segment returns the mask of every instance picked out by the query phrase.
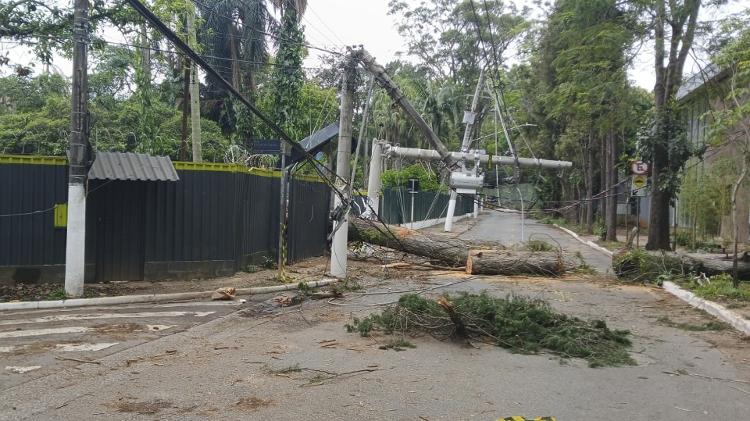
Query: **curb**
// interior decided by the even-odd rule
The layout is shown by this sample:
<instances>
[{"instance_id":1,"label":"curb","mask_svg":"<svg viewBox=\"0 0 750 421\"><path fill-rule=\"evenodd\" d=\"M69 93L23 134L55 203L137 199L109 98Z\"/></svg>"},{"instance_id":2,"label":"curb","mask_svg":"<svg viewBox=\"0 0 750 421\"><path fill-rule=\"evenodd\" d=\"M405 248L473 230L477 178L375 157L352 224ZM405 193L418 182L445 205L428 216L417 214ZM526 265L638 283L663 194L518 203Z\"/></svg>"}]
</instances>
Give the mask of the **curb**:
<instances>
[{"instance_id":1,"label":"curb","mask_svg":"<svg viewBox=\"0 0 750 421\"><path fill-rule=\"evenodd\" d=\"M210 291L179 293L138 295L109 297L87 298L45 301L0 303L0 311L17 310L30 310L93 306L104 305L111 305L181 301L209 298L214 291ZM298 283L265 287L237 288L236 295L257 295L298 289ZM315 288L331 284L340 281L336 279L325 279L319 281L307 282L308 287Z\"/></svg>"},{"instance_id":2,"label":"curb","mask_svg":"<svg viewBox=\"0 0 750 421\"><path fill-rule=\"evenodd\" d=\"M565 232L573 237L580 242L611 257L615 256L613 252L589 240L582 239L579 235L568 229L555 224L552 225Z\"/></svg>"},{"instance_id":3,"label":"curb","mask_svg":"<svg viewBox=\"0 0 750 421\"><path fill-rule=\"evenodd\" d=\"M746 335L750 336L750 321L743 318L721 305L717 303L700 298L693 293L682 288L670 281L663 282L663 289L673 295L692 306L698 309L702 310L723 321L729 324L736 329L742 332Z\"/></svg>"}]
</instances>

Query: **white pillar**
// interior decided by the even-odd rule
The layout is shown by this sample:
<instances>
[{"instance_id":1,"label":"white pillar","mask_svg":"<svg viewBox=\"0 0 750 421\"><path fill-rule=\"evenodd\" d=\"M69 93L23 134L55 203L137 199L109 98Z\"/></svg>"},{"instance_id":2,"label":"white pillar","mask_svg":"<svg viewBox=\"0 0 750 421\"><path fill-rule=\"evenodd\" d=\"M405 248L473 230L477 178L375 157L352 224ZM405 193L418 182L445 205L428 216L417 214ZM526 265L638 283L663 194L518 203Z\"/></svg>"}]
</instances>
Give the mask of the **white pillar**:
<instances>
[{"instance_id":1,"label":"white pillar","mask_svg":"<svg viewBox=\"0 0 750 421\"><path fill-rule=\"evenodd\" d=\"M474 198L474 203L473 218L477 218L479 214L479 210L480 206L479 203L480 197L479 195L475 195Z\"/></svg>"},{"instance_id":2,"label":"white pillar","mask_svg":"<svg viewBox=\"0 0 750 421\"><path fill-rule=\"evenodd\" d=\"M68 296L77 297L82 296L84 291L85 259L86 197L85 185L77 183L75 184L69 184L68 197L68 207L66 245L65 286L65 291Z\"/></svg>"},{"instance_id":3,"label":"white pillar","mask_svg":"<svg viewBox=\"0 0 750 421\"><path fill-rule=\"evenodd\" d=\"M453 218L455 211L457 196L456 190L451 190L449 202L448 209L445 222L444 231L447 232L452 232Z\"/></svg>"},{"instance_id":4,"label":"white pillar","mask_svg":"<svg viewBox=\"0 0 750 421\"><path fill-rule=\"evenodd\" d=\"M376 140L373 140L369 168L368 189L368 200L375 213L379 214L379 199L382 187L381 183L382 163L382 143ZM370 210L367 208L366 212Z\"/></svg>"}]
</instances>

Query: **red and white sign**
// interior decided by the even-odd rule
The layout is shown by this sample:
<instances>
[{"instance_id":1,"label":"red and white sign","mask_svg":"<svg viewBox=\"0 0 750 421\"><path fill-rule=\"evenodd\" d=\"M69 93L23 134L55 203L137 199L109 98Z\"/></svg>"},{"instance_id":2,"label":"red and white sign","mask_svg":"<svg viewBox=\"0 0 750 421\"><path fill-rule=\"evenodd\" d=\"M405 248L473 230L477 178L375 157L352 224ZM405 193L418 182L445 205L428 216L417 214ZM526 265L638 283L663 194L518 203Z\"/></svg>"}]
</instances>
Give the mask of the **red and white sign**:
<instances>
[{"instance_id":1,"label":"red and white sign","mask_svg":"<svg viewBox=\"0 0 750 421\"><path fill-rule=\"evenodd\" d=\"M649 165L641 161L634 161L631 165L631 170L634 175L647 175L649 170Z\"/></svg>"}]
</instances>

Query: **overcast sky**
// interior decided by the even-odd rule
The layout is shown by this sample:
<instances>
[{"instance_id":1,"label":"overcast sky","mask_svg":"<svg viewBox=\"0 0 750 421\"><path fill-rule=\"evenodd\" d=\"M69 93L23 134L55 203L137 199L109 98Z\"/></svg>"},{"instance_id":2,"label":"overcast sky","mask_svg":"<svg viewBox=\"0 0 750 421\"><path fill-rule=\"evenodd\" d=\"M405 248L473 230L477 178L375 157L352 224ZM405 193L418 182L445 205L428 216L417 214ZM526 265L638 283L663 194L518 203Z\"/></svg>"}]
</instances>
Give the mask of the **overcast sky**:
<instances>
[{"instance_id":1,"label":"overcast sky","mask_svg":"<svg viewBox=\"0 0 750 421\"><path fill-rule=\"evenodd\" d=\"M398 52L405 52L405 44L395 27L395 18L387 14L389 0L309 0L308 9L302 23L306 25L306 37L311 44L334 46L362 44L383 64L397 57ZM641 47L629 72L629 78L637 85L651 91L655 80L653 65L654 56L653 44L647 43ZM750 7L750 0L731 0L719 9L706 9L702 11L701 20L715 19ZM701 70L694 61L690 60L686 65L685 74L691 74ZM526 6L536 9L532 0L513 0L518 7ZM305 64L312 66L317 64L317 54L313 52ZM514 56L504 57L509 62L514 62ZM409 0L415 4L422 0Z\"/></svg>"},{"instance_id":2,"label":"overcast sky","mask_svg":"<svg viewBox=\"0 0 750 421\"><path fill-rule=\"evenodd\" d=\"M387 14L388 0L309 0L308 9L303 19L307 41L312 45L339 48L345 45L363 45L383 64L397 57L399 53L405 51L405 44L395 27L395 18ZM650 91L654 86L653 53L652 45L646 43L640 50L629 72L630 79L636 84ZM703 10L702 20L713 19L750 7L750 0L730 0L730 3L717 10ZM9 55L13 64L27 64L33 59L28 52L12 43L0 42L0 55ZM65 74L70 74L70 61L57 57L54 64L56 69ZM318 53L311 49L311 54L306 61L306 66L314 66L318 64ZM691 61L686 66L685 73L689 74L699 71L698 65ZM519 6L525 5L533 7L532 0L512 0ZM506 62L513 63L515 58L509 53ZM410 0L415 3L428 0Z\"/></svg>"}]
</instances>

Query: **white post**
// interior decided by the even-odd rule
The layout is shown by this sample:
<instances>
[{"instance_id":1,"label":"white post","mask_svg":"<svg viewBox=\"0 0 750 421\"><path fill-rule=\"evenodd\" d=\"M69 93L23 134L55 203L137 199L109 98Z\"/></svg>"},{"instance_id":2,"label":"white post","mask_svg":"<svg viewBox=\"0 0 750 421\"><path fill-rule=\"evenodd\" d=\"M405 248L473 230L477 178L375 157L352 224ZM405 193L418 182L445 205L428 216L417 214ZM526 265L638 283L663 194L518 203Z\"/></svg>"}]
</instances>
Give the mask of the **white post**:
<instances>
[{"instance_id":1,"label":"white post","mask_svg":"<svg viewBox=\"0 0 750 421\"><path fill-rule=\"evenodd\" d=\"M414 229L414 197L415 193L412 193L410 194L411 198L411 203L410 222L410 228Z\"/></svg>"},{"instance_id":2,"label":"white post","mask_svg":"<svg viewBox=\"0 0 750 421\"><path fill-rule=\"evenodd\" d=\"M519 187L517 185L516 188L520 199L521 209L520 215L521 221L521 242L525 242L525 212L523 196L521 191Z\"/></svg>"},{"instance_id":3,"label":"white post","mask_svg":"<svg viewBox=\"0 0 750 421\"><path fill-rule=\"evenodd\" d=\"M65 291L68 296L74 297L78 297L82 296L84 291L85 267L85 247L86 205L86 197L85 186L82 184L69 184L68 195L68 211L66 243L65 286Z\"/></svg>"},{"instance_id":4,"label":"white post","mask_svg":"<svg viewBox=\"0 0 750 421\"><path fill-rule=\"evenodd\" d=\"M449 202L448 209L445 222L444 231L447 232L452 232L453 218L455 211L457 196L456 190L451 190Z\"/></svg>"},{"instance_id":5,"label":"white post","mask_svg":"<svg viewBox=\"0 0 750 421\"><path fill-rule=\"evenodd\" d=\"M353 117L353 100L354 74L355 68L351 55L342 77L342 84L340 114L340 127L337 153L336 184L338 191L345 195L349 191L347 185L350 181L350 163ZM335 222L333 227L334 233L332 241L330 266L332 277L344 279L347 274L348 242L348 212L344 212L339 221ZM338 209L343 205L340 196L335 194L334 209Z\"/></svg>"},{"instance_id":6,"label":"white post","mask_svg":"<svg viewBox=\"0 0 750 421\"><path fill-rule=\"evenodd\" d=\"M480 206L479 203L480 197L479 195L475 195L474 198L474 203L473 218L477 218L479 214L479 210Z\"/></svg>"},{"instance_id":7,"label":"white post","mask_svg":"<svg viewBox=\"0 0 750 421\"><path fill-rule=\"evenodd\" d=\"M377 140L373 140L372 144L371 159L370 157L368 187L367 189L368 193L368 200L373 209L376 214L380 214L379 201L381 186L382 160L382 143Z\"/></svg>"}]
</instances>

